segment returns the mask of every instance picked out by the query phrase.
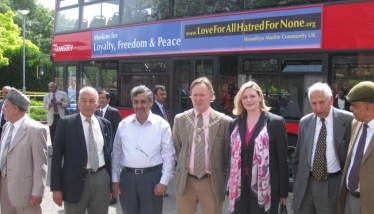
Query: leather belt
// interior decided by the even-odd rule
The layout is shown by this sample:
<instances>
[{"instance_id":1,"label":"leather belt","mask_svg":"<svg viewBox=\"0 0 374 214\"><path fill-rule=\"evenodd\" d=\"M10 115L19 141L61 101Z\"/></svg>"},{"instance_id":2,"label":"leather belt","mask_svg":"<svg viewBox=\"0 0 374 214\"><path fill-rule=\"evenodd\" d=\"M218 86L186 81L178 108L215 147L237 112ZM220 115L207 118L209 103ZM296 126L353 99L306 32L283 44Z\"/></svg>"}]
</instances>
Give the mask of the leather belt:
<instances>
[{"instance_id":1,"label":"leather belt","mask_svg":"<svg viewBox=\"0 0 374 214\"><path fill-rule=\"evenodd\" d=\"M152 167L142 168L133 168L125 167L126 169L126 171L136 174L143 174L155 171L161 168L162 168L162 164L157 165Z\"/></svg>"},{"instance_id":2,"label":"leather belt","mask_svg":"<svg viewBox=\"0 0 374 214\"><path fill-rule=\"evenodd\" d=\"M328 173L328 178L334 178L338 177L341 173L341 170L338 171L333 173ZM310 171L310 176L314 176L312 174L312 171Z\"/></svg>"},{"instance_id":3,"label":"leather belt","mask_svg":"<svg viewBox=\"0 0 374 214\"><path fill-rule=\"evenodd\" d=\"M95 171L92 169L86 169L86 174L94 174L100 171L105 168L105 165L104 165L100 167Z\"/></svg>"},{"instance_id":4,"label":"leather belt","mask_svg":"<svg viewBox=\"0 0 374 214\"><path fill-rule=\"evenodd\" d=\"M205 174L203 177L199 178L198 177L194 175L189 174L187 175L195 179L200 180L207 178L211 176L211 174Z\"/></svg>"},{"instance_id":5,"label":"leather belt","mask_svg":"<svg viewBox=\"0 0 374 214\"><path fill-rule=\"evenodd\" d=\"M348 190L351 195L357 198L360 198L360 192L353 192Z\"/></svg>"}]
</instances>

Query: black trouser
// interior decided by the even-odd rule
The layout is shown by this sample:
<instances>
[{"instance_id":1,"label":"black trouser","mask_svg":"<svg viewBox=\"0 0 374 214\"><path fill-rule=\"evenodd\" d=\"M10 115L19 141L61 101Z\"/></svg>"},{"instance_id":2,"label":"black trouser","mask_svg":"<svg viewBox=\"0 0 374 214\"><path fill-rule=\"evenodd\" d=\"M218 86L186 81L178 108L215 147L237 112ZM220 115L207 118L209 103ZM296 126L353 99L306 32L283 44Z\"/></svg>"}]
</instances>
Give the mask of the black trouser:
<instances>
[{"instance_id":1,"label":"black trouser","mask_svg":"<svg viewBox=\"0 0 374 214\"><path fill-rule=\"evenodd\" d=\"M60 120L60 115L58 114L54 114L54 117L53 122L51 126L49 126L50 132L50 137L52 146L53 146L54 138L57 125L59 118Z\"/></svg>"}]
</instances>

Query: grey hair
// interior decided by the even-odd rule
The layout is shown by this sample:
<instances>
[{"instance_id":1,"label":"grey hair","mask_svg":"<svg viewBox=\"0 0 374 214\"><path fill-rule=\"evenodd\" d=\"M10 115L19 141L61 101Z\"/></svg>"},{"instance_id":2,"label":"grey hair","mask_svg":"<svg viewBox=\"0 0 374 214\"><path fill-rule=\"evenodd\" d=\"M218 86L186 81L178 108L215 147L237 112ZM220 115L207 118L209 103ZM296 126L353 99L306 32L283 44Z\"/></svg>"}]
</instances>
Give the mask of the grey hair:
<instances>
[{"instance_id":1,"label":"grey hair","mask_svg":"<svg viewBox=\"0 0 374 214\"><path fill-rule=\"evenodd\" d=\"M92 87L86 86L87 87L82 87L84 88L80 89L79 94L80 95L84 92L89 92L95 95L97 101L98 99L98 93L96 89Z\"/></svg>"},{"instance_id":2,"label":"grey hair","mask_svg":"<svg viewBox=\"0 0 374 214\"><path fill-rule=\"evenodd\" d=\"M144 85L140 85L135 87L131 90L131 100L133 100L133 98L139 94L146 93L147 93L149 101L152 102L153 102L153 92L148 88Z\"/></svg>"},{"instance_id":3,"label":"grey hair","mask_svg":"<svg viewBox=\"0 0 374 214\"><path fill-rule=\"evenodd\" d=\"M314 84L308 88L308 95L309 101L311 98L311 94L315 92L316 91L323 91L324 94L326 98L330 98L332 95L332 91L330 87L329 87L327 83L324 83L318 82Z\"/></svg>"}]
</instances>

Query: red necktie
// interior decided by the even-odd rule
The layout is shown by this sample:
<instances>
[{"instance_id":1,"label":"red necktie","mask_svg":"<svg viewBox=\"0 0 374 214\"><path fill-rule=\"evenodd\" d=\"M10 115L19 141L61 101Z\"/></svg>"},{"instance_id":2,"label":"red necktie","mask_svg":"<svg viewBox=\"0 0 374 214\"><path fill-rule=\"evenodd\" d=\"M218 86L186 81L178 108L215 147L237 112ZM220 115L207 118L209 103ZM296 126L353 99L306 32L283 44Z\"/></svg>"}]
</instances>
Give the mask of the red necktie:
<instances>
[{"instance_id":1,"label":"red necktie","mask_svg":"<svg viewBox=\"0 0 374 214\"><path fill-rule=\"evenodd\" d=\"M363 127L361 135L357 146L354 160L348 179L348 187L351 192L355 192L358 188L359 178L359 173L362 160L364 153L364 149L366 141L368 124L363 124L362 128Z\"/></svg>"},{"instance_id":2,"label":"red necktie","mask_svg":"<svg viewBox=\"0 0 374 214\"><path fill-rule=\"evenodd\" d=\"M103 112L104 111L100 110L99 115L101 117L103 117Z\"/></svg>"},{"instance_id":3,"label":"red necktie","mask_svg":"<svg viewBox=\"0 0 374 214\"><path fill-rule=\"evenodd\" d=\"M53 97L54 109L54 113L57 114L58 112L58 108L56 102L57 102L56 98L55 93L53 93Z\"/></svg>"}]
</instances>

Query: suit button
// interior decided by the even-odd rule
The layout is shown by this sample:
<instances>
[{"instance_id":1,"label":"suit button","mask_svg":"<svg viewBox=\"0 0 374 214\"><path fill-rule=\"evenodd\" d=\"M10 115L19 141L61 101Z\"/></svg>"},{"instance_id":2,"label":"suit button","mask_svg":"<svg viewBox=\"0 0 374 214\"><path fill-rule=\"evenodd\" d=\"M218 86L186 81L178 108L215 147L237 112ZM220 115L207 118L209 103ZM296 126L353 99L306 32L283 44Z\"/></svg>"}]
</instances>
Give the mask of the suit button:
<instances>
[{"instance_id":1,"label":"suit button","mask_svg":"<svg viewBox=\"0 0 374 214\"><path fill-rule=\"evenodd\" d=\"M83 167L83 169L86 169L86 167Z\"/></svg>"},{"instance_id":2,"label":"suit button","mask_svg":"<svg viewBox=\"0 0 374 214\"><path fill-rule=\"evenodd\" d=\"M84 181L85 181L85 179L81 179Z\"/></svg>"}]
</instances>

